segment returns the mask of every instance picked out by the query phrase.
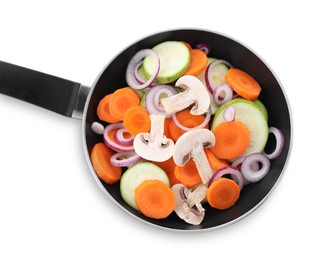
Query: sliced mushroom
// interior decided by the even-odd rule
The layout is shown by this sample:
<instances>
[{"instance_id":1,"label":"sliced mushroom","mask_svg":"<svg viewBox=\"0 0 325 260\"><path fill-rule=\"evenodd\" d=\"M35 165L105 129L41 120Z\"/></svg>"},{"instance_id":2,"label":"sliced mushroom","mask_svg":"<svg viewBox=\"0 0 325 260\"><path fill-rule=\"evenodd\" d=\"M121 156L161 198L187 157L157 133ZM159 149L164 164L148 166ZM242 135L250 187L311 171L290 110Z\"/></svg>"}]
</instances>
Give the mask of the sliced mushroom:
<instances>
[{"instance_id":1,"label":"sliced mushroom","mask_svg":"<svg viewBox=\"0 0 325 260\"><path fill-rule=\"evenodd\" d=\"M204 148L212 147L215 143L215 136L210 130L206 129L198 129L196 130L192 130L185 133L178 139L175 145L175 149L173 157L175 164L180 166L184 166L188 161L191 157L194 161L201 178L203 184L207 184L213 174L213 172L211 168L205 153Z\"/></svg>"},{"instance_id":2,"label":"sliced mushroom","mask_svg":"<svg viewBox=\"0 0 325 260\"><path fill-rule=\"evenodd\" d=\"M201 81L197 78L190 75L186 75L179 78L176 82L175 87L181 87L185 89L185 91L173 96L166 98L162 98L161 102L167 114L169 115L182 110L188 107L193 104L194 104L190 112L191 114L195 115L199 115L203 114L207 112L210 105L210 98L209 94L207 90Z\"/></svg>"},{"instance_id":3,"label":"sliced mushroom","mask_svg":"<svg viewBox=\"0 0 325 260\"><path fill-rule=\"evenodd\" d=\"M189 224L198 225L201 223L204 218L205 214L205 209L202 207L201 202L206 196L207 186L203 185L198 186L195 190L191 191L182 184L176 184L172 186L175 197L175 202L176 202L174 210L178 216Z\"/></svg>"},{"instance_id":4,"label":"sliced mushroom","mask_svg":"<svg viewBox=\"0 0 325 260\"><path fill-rule=\"evenodd\" d=\"M151 124L151 128L150 133L140 133L135 136L133 144L135 152L141 157L148 160L159 162L165 161L172 157L174 150L174 141L164 136L164 125L165 115L150 115Z\"/></svg>"}]
</instances>

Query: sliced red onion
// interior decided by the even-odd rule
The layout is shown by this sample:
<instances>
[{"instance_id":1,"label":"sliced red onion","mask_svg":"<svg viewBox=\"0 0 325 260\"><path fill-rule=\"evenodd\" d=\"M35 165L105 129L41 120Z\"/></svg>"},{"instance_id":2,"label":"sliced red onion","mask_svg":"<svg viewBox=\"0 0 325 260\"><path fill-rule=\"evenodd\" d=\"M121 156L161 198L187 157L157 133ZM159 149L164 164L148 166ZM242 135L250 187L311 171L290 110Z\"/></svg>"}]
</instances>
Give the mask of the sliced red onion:
<instances>
[{"instance_id":1,"label":"sliced red onion","mask_svg":"<svg viewBox=\"0 0 325 260\"><path fill-rule=\"evenodd\" d=\"M160 87L155 93L153 101L154 103L155 108L161 112L164 112L165 114L165 110L163 106L160 101L162 93L166 95L166 97L170 97L177 94L178 93L175 88L171 87L167 85L164 85L164 87Z\"/></svg>"},{"instance_id":2,"label":"sliced red onion","mask_svg":"<svg viewBox=\"0 0 325 260\"><path fill-rule=\"evenodd\" d=\"M178 93L176 89L175 88L168 85L157 85L153 87L147 92L145 100L145 104L146 108L149 113L150 114L163 115L167 118L171 117L171 115L167 115L163 107L160 103L159 97L160 97L162 93L166 93L167 95L172 96L172 92L174 95Z\"/></svg>"},{"instance_id":3,"label":"sliced red onion","mask_svg":"<svg viewBox=\"0 0 325 260\"><path fill-rule=\"evenodd\" d=\"M209 181L208 187L209 186L216 180L227 174L231 175L231 178L239 185L240 189L242 189L244 185L244 180L242 174L237 168L231 166L227 166L223 168L222 168L215 172Z\"/></svg>"},{"instance_id":4,"label":"sliced red onion","mask_svg":"<svg viewBox=\"0 0 325 260\"><path fill-rule=\"evenodd\" d=\"M238 158L231 164L231 166L237 168L240 172L241 168L241 165L244 160L246 157L247 156L243 156ZM252 165L253 170L258 170L259 168L258 162L257 162L253 164ZM244 181L244 185L246 185L250 183L250 181L248 181L242 174Z\"/></svg>"},{"instance_id":5,"label":"sliced red onion","mask_svg":"<svg viewBox=\"0 0 325 260\"><path fill-rule=\"evenodd\" d=\"M233 89L226 83L224 83L219 85L214 89L213 94L213 96L214 100L217 105L221 105L226 102L232 99L233 97Z\"/></svg>"},{"instance_id":6,"label":"sliced red onion","mask_svg":"<svg viewBox=\"0 0 325 260\"><path fill-rule=\"evenodd\" d=\"M133 150L128 152L123 152L115 153L115 154L111 156L110 161L112 165L119 167L126 167L131 166L142 160L142 158Z\"/></svg>"},{"instance_id":7,"label":"sliced red onion","mask_svg":"<svg viewBox=\"0 0 325 260\"><path fill-rule=\"evenodd\" d=\"M210 106L206 114L205 119L201 124L195 127L191 128L186 127L181 124L178 120L176 114L177 113L173 113L172 115L172 118L177 127L185 131L195 130L197 129L201 129L205 127L209 122L211 118L211 109Z\"/></svg>"},{"instance_id":8,"label":"sliced red onion","mask_svg":"<svg viewBox=\"0 0 325 260\"><path fill-rule=\"evenodd\" d=\"M243 162L246 157L247 156L243 156L238 158L230 165L233 167L237 167Z\"/></svg>"},{"instance_id":9,"label":"sliced red onion","mask_svg":"<svg viewBox=\"0 0 325 260\"><path fill-rule=\"evenodd\" d=\"M269 171L271 166L270 161L267 156L262 153L255 153L247 156L246 157L243 161L241 167L241 171L245 179L246 179L251 182L257 182L264 178ZM259 166L261 163L261 167L258 167L258 169L253 165L257 163Z\"/></svg>"},{"instance_id":10,"label":"sliced red onion","mask_svg":"<svg viewBox=\"0 0 325 260\"><path fill-rule=\"evenodd\" d=\"M218 65L219 64L224 64L229 67L233 67L230 63L224 60L213 60L208 66L206 70L205 77L205 82L208 89L211 94L213 94L214 91L212 86L211 83L211 79L210 79L214 66Z\"/></svg>"},{"instance_id":11,"label":"sliced red onion","mask_svg":"<svg viewBox=\"0 0 325 260\"><path fill-rule=\"evenodd\" d=\"M211 53L212 47L210 44L204 43L200 43L196 45L196 48L201 50L201 51L205 52L207 56Z\"/></svg>"},{"instance_id":12,"label":"sliced red onion","mask_svg":"<svg viewBox=\"0 0 325 260\"><path fill-rule=\"evenodd\" d=\"M246 157L247 156L242 156L244 157L240 157L234 161L231 165L232 166L238 168L240 171L240 167L242 163ZM257 171L259 169L259 165L257 161L256 162L252 162L251 167L253 171Z\"/></svg>"},{"instance_id":13,"label":"sliced red onion","mask_svg":"<svg viewBox=\"0 0 325 260\"><path fill-rule=\"evenodd\" d=\"M143 84L145 83L145 79L144 79L139 75L139 71L138 73L140 67L143 63L143 61L140 61L135 67L134 71L134 75L135 79L139 84Z\"/></svg>"},{"instance_id":14,"label":"sliced red onion","mask_svg":"<svg viewBox=\"0 0 325 260\"><path fill-rule=\"evenodd\" d=\"M117 123L115 123L107 125L104 130L103 134L103 138L104 142L108 147L117 152L127 152L133 150L133 145L123 145L119 144L114 140L112 140L108 137L108 133L112 131L112 130L124 128L123 123L121 122Z\"/></svg>"},{"instance_id":15,"label":"sliced red onion","mask_svg":"<svg viewBox=\"0 0 325 260\"><path fill-rule=\"evenodd\" d=\"M132 57L132 58L129 62L126 71L126 81L128 85L129 86L134 89L142 89L147 87L151 85L155 80L159 72L160 68L160 61L159 57L157 53L150 49L144 49L139 51ZM152 56L155 58L156 64L157 64L156 69L150 78L150 79L143 83L139 83L136 78L135 75L135 71L138 67L143 58L147 57L148 56Z\"/></svg>"},{"instance_id":16,"label":"sliced red onion","mask_svg":"<svg viewBox=\"0 0 325 260\"><path fill-rule=\"evenodd\" d=\"M272 160L278 157L281 153L283 149L284 145L284 136L282 132L282 131L277 128L273 127L270 127L269 130L269 135L270 133L274 134L276 141L276 146L273 152L269 154L263 153L271 160Z\"/></svg>"},{"instance_id":17,"label":"sliced red onion","mask_svg":"<svg viewBox=\"0 0 325 260\"><path fill-rule=\"evenodd\" d=\"M102 135L104 131L104 127L101 123L97 122L93 122L91 126L92 131L97 134L100 135Z\"/></svg>"},{"instance_id":18,"label":"sliced red onion","mask_svg":"<svg viewBox=\"0 0 325 260\"><path fill-rule=\"evenodd\" d=\"M130 133L124 128L121 128L117 130L114 136L116 142L121 145L125 146L129 146L134 144L133 143L135 136L134 136ZM127 138L123 135L125 134L129 134L131 136Z\"/></svg>"},{"instance_id":19,"label":"sliced red onion","mask_svg":"<svg viewBox=\"0 0 325 260\"><path fill-rule=\"evenodd\" d=\"M231 122L235 120L235 111L234 107L230 106L226 107L223 113L223 119L228 122Z\"/></svg>"}]
</instances>

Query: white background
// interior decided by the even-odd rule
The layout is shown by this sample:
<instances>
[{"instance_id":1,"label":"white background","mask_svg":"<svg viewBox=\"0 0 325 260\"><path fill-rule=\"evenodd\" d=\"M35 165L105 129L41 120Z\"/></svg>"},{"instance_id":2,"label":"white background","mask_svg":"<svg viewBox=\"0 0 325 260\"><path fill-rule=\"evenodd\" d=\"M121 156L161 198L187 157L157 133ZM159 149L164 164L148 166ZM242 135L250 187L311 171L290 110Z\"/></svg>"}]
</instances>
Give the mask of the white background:
<instances>
[{"instance_id":1,"label":"white background","mask_svg":"<svg viewBox=\"0 0 325 260\"><path fill-rule=\"evenodd\" d=\"M133 257L145 259L169 259L179 257L189 257L199 259L277 259L286 257L316 259L324 258L323 239L325 230L324 217L324 144L324 128L319 124L323 121L324 67L324 19L321 1L295 1L288 5L285 1L192 1L98 1L0 1L0 60L31 68L82 83L90 86L104 66L118 53L130 44L150 34L165 30L184 27L209 29L228 35L244 43L260 55L273 69L284 87L290 102L294 124L293 148L287 169L277 188L259 209L241 221L228 227L203 233L183 234L161 230L135 220L123 212L108 199L97 185L88 168L82 146L81 121L67 118L0 94L0 259L111 259L115 257L126 259Z\"/></svg>"}]
</instances>

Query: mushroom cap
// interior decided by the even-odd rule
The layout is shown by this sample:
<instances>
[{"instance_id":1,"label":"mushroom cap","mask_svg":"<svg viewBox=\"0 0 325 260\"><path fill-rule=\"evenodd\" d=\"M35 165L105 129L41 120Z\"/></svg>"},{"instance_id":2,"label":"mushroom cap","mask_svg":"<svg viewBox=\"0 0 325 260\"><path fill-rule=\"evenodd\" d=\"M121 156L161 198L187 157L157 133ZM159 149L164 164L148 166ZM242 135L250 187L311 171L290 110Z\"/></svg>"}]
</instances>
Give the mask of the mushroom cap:
<instances>
[{"instance_id":1,"label":"mushroom cap","mask_svg":"<svg viewBox=\"0 0 325 260\"><path fill-rule=\"evenodd\" d=\"M207 129L195 129L197 130L192 130L185 133L178 139L175 145L174 150L173 158L175 163L176 164L180 166L184 166L191 157L191 153L194 147L201 145L205 148L212 147L215 143L215 137L213 133L209 130Z\"/></svg>"},{"instance_id":2,"label":"mushroom cap","mask_svg":"<svg viewBox=\"0 0 325 260\"><path fill-rule=\"evenodd\" d=\"M134 149L138 155L144 159L158 162L162 162L167 160L173 156L174 148L174 143L172 140L168 139L162 139L162 143L161 143L146 141L145 134L146 133L141 133L136 135L133 143ZM166 140L168 140L167 142L166 144Z\"/></svg>"},{"instance_id":3,"label":"mushroom cap","mask_svg":"<svg viewBox=\"0 0 325 260\"><path fill-rule=\"evenodd\" d=\"M210 97L208 92L206 88L203 84L197 77L190 75L184 75L177 80L175 84L176 87L182 87L186 89L188 90L186 91L192 91L195 97L195 104L192 108L190 112L194 115L201 115L207 112L209 108L210 104Z\"/></svg>"}]
</instances>

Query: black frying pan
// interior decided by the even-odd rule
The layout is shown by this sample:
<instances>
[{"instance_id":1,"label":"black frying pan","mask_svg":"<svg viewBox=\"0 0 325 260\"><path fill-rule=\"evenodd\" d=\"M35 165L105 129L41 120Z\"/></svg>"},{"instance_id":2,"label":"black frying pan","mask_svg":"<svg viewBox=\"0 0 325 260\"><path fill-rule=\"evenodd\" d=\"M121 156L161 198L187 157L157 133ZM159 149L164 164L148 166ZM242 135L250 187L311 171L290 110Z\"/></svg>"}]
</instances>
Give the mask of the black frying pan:
<instances>
[{"instance_id":1,"label":"black frying pan","mask_svg":"<svg viewBox=\"0 0 325 260\"><path fill-rule=\"evenodd\" d=\"M82 118L83 140L87 160L91 170L101 188L118 206L132 216L155 226L173 230L205 230L220 227L238 221L252 212L266 199L278 182L284 170L291 147L291 118L287 100L279 81L266 64L252 51L237 41L213 32L201 30L182 29L162 32L145 38L133 44L116 56L99 75L91 88L86 87L81 84L38 72L0 61L0 93L12 96L69 117ZM140 49L151 48L157 44L168 40L183 40L194 46L198 43L210 43L213 47L211 57L227 60L236 67L246 71L256 79L262 87L260 98L267 108L269 115L269 126L275 126L283 131L285 138L285 143L283 151L279 157L273 161L269 174L258 183L247 185L242 191L240 197L235 206L227 210L219 211L206 206L206 215L200 226L189 225L173 213L166 219L161 220L149 219L128 206L121 198L119 190L119 183L108 185L98 179L90 162L89 155L91 149L95 143L102 141L101 137L93 133L90 127L93 121L99 121L96 112L97 104L103 96L116 90L117 86L126 87L125 74L126 66L131 57ZM266 149L274 146L273 141L270 137Z\"/></svg>"}]
</instances>

